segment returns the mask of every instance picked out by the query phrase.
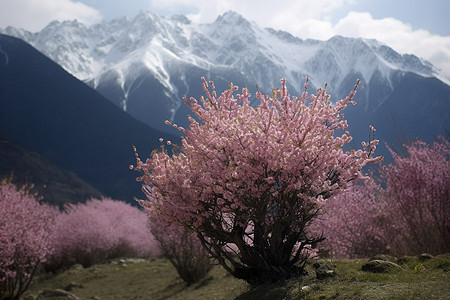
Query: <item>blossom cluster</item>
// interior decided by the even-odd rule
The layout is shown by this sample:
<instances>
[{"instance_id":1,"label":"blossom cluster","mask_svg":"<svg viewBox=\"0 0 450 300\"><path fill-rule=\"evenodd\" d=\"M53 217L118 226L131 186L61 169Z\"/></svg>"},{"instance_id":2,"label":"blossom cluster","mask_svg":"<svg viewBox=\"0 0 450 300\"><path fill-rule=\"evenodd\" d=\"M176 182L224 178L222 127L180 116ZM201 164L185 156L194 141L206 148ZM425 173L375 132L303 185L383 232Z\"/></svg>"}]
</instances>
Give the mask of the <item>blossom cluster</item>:
<instances>
[{"instance_id":1,"label":"blossom cluster","mask_svg":"<svg viewBox=\"0 0 450 300\"><path fill-rule=\"evenodd\" d=\"M47 268L52 269L67 267L77 263L87 266L102 262L115 257L146 257L160 254L158 245L147 226L148 221L145 213L134 207L121 201L117 201L107 198L92 199L84 204L69 204L64 211L57 216L54 237L52 241L54 250L51 254Z\"/></svg>"},{"instance_id":2,"label":"blossom cluster","mask_svg":"<svg viewBox=\"0 0 450 300\"><path fill-rule=\"evenodd\" d=\"M353 101L356 88L345 98L333 105L325 89L319 88L316 95L308 95L306 82L302 97L291 97L286 87L286 81L282 79L280 89L273 90L272 97L257 90L256 97L261 103L256 107L250 106L251 94L245 86L236 96L237 86L232 85L218 97L213 82L208 83L202 78L206 97L184 99L196 117L189 117L190 127L186 129L165 121L185 134L180 145L173 145L173 155L169 153L164 145L162 151L154 151L151 157L142 162L137 153L137 165L130 167L143 173L138 179L143 182L143 189L148 201L141 200L141 205L154 212L153 217L166 224L178 223L198 233L203 243L214 257L231 273L237 274L239 269L273 265L278 268L282 265L289 269L300 256L292 253L294 248L300 253L312 240L305 237L304 229L316 213L319 202L346 188L348 182L363 178L360 170L363 166L380 161L381 157L371 157L378 141L374 140L367 144L365 149L344 151L343 146L351 141L350 133L346 131L347 123L342 117L342 110ZM233 244L241 261L237 262L222 249ZM245 232L250 224L253 232ZM224 261L230 261L232 268Z\"/></svg>"},{"instance_id":3,"label":"blossom cluster","mask_svg":"<svg viewBox=\"0 0 450 300\"><path fill-rule=\"evenodd\" d=\"M329 249L333 256L356 257L365 257L380 253L387 253L398 256L403 255L416 255L424 252L436 254L447 253L450 249L450 142L444 138L431 145L419 140L409 145L404 145L404 155L397 154L388 147L394 159L393 163L382 166L378 174L363 185L355 185L346 192L330 199L324 206L324 213L310 229L314 232L323 232L326 238L322 246Z\"/></svg>"},{"instance_id":4,"label":"blossom cluster","mask_svg":"<svg viewBox=\"0 0 450 300\"><path fill-rule=\"evenodd\" d=\"M200 98L201 104L195 99L185 100L198 119L190 118L190 129L178 128L185 134L181 146L172 156L166 151L154 152L151 158L143 162L138 157L135 169L143 172L143 176L139 178L145 185L144 190L152 203L152 207L169 220L199 224L212 216L209 207L222 212L251 209L259 201L272 202L284 195L292 193L303 201L313 201L330 195L351 180L362 178L360 170L364 165L380 161L380 157L369 157L368 151L361 150L346 152L341 148L352 140L348 131L335 138L335 130L345 130L348 124L342 119L340 113L352 100L354 93L332 105L325 89L318 89L317 94L309 97L306 91L300 98L289 96L284 79L280 90L275 91L272 98L258 91L255 96L262 102L256 109L250 106L250 93L245 86L235 99L233 93L239 88L232 85L218 99L211 82L213 92L209 91L207 82L203 79L203 83L207 98ZM327 179L331 171L339 175L339 179L333 183ZM374 140L370 145L372 152L378 141Z\"/></svg>"},{"instance_id":5,"label":"blossom cluster","mask_svg":"<svg viewBox=\"0 0 450 300\"><path fill-rule=\"evenodd\" d=\"M51 236L53 231L55 210L47 205L41 205L35 195L29 193L26 187L19 188L11 183L5 182L0 183L0 298L9 295L9 297L20 296L26 289L39 265L46 261L46 257L51 251Z\"/></svg>"}]
</instances>

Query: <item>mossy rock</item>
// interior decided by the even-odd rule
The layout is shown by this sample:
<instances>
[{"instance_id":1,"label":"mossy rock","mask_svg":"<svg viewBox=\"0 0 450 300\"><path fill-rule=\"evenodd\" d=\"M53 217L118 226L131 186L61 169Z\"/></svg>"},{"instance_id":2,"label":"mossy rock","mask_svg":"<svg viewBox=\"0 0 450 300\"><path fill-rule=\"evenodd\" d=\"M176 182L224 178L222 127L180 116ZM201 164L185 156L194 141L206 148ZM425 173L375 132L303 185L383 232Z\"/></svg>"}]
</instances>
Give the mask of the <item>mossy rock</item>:
<instances>
[{"instance_id":1,"label":"mossy rock","mask_svg":"<svg viewBox=\"0 0 450 300\"><path fill-rule=\"evenodd\" d=\"M333 268L331 264L327 263L321 263L317 262L312 266L315 268L316 278L320 280L328 278L331 278L336 276L336 272Z\"/></svg>"},{"instance_id":2,"label":"mossy rock","mask_svg":"<svg viewBox=\"0 0 450 300\"><path fill-rule=\"evenodd\" d=\"M403 270L402 267L397 264L393 262L382 260L370 260L362 266L362 271L376 273L387 273L393 270Z\"/></svg>"},{"instance_id":3,"label":"mossy rock","mask_svg":"<svg viewBox=\"0 0 450 300\"><path fill-rule=\"evenodd\" d=\"M433 258L433 255L429 253L423 253L418 256L419 260L423 262L424 261L425 261L429 260Z\"/></svg>"}]
</instances>

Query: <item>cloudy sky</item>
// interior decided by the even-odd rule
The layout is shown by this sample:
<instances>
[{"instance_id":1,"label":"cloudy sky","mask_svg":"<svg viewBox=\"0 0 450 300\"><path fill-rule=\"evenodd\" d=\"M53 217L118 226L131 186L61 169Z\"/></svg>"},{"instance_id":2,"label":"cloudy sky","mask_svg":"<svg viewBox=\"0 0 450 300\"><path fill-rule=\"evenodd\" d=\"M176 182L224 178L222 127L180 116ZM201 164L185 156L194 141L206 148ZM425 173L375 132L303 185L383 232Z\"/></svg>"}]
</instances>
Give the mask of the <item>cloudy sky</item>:
<instances>
[{"instance_id":1,"label":"cloudy sky","mask_svg":"<svg viewBox=\"0 0 450 300\"><path fill-rule=\"evenodd\" d=\"M298 37L325 40L337 34L344 36L374 38L390 46L400 53L411 53L426 59L442 70L442 74L450 80L450 19L448 15L450 11L450 0L281 0L103 0L0 0L0 28L11 26L19 27L32 31L40 30L53 20L77 19L81 22L91 24L123 16L133 17L142 10L147 10L159 15L185 14L195 23L209 23L215 20L217 16L227 11L232 10L263 27L270 27L287 31Z\"/></svg>"}]
</instances>

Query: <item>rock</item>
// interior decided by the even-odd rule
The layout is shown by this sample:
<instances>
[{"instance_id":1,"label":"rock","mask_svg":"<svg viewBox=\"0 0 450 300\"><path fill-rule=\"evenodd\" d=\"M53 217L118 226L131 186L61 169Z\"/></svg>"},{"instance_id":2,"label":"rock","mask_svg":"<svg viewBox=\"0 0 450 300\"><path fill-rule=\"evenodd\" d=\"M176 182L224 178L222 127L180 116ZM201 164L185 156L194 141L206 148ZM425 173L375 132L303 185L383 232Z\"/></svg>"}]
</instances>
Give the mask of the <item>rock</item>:
<instances>
[{"instance_id":1,"label":"rock","mask_svg":"<svg viewBox=\"0 0 450 300\"><path fill-rule=\"evenodd\" d=\"M313 266L316 270L315 269L316 274L316 278L320 280L323 279L332 277L336 276L336 273L329 264L316 262L316 263L313 264Z\"/></svg>"},{"instance_id":2,"label":"rock","mask_svg":"<svg viewBox=\"0 0 450 300\"><path fill-rule=\"evenodd\" d=\"M70 269L70 270L77 271L83 270L85 268L80 264L74 264Z\"/></svg>"},{"instance_id":3,"label":"rock","mask_svg":"<svg viewBox=\"0 0 450 300\"><path fill-rule=\"evenodd\" d=\"M48 299L57 300L66 300L66 299L70 300L74 300L81 299L70 292L60 289L51 290L45 289L38 295L36 299L39 300L44 300Z\"/></svg>"},{"instance_id":4,"label":"rock","mask_svg":"<svg viewBox=\"0 0 450 300\"><path fill-rule=\"evenodd\" d=\"M76 264L74 265L69 269L68 274L72 274L72 275L77 273L83 270L85 268L80 264Z\"/></svg>"},{"instance_id":5,"label":"rock","mask_svg":"<svg viewBox=\"0 0 450 300\"><path fill-rule=\"evenodd\" d=\"M123 265L134 263L142 263L146 262L146 260L142 258L122 258L118 259L115 259L109 262L112 264L116 264Z\"/></svg>"},{"instance_id":6,"label":"rock","mask_svg":"<svg viewBox=\"0 0 450 300\"><path fill-rule=\"evenodd\" d=\"M417 257L420 259L418 260L422 261L422 262L433 258L433 255L428 253L423 253Z\"/></svg>"},{"instance_id":7,"label":"rock","mask_svg":"<svg viewBox=\"0 0 450 300\"><path fill-rule=\"evenodd\" d=\"M326 265L331 268L333 267L332 262L330 260L322 259L318 259L320 260L315 260L313 264L311 265L316 269L318 269L320 266L325 265Z\"/></svg>"},{"instance_id":8,"label":"rock","mask_svg":"<svg viewBox=\"0 0 450 300\"><path fill-rule=\"evenodd\" d=\"M377 260L388 261L395 263L397 262L397 259L395 257L383 254L377 254L369 259L369 261Z\"/></svg>"},{"instance_id":9,"label":"rock","mask_svg":"<svg viewBox=\"0 0 450 300\"><path fill-rule=\"evenodd\" d=\"M390 261L380 260L371 260L366 263L362 266L362 270L367 272L378 273L386 273L390 271L391 270L402 270L402 269L399 265L395 263Z\"/></svg>"},{"instance_id":10,"label":"rock","mask_svg":"<svg viewBox=\"0 0 450 300\"><path fill-rule=\"evenodd\" d=\"M146 261L145 259L141 258L128 258L127 261L129 263L145 263Z\"/></svg>"},{"instance_id":11,"label":"rock","mask_svg":"<svg viewBox=\"0 0 450 300\"><path fill-rule=\"evenodd\" d=\"M334 270L330 270L325 268L320 268L316 270L316 278L320 280L333 277L336 276L336 272Z\"/></svg>"},{"instance_id":12,"label":"rock","mask_svg":"<svg viewBox=\"0 0 450 300\"><path fill-rule=\"evenodd\" d=\"M64 287L65 292L66 291L70 291L74 289L75 288L83 288L83 286L82 285L72 281L73 282L71 282Z\"/></svg>"},{"instance_id":13,"label":"rock","mask_svg":"<svg viewBox=\"0 0 450 300\"><path fill-rule=\"evenodd\" d=\"M305 286L301 287L301 289L302 291L307 293L311 291L313 289L309 286Z\"/></svg>"}]
</instances>

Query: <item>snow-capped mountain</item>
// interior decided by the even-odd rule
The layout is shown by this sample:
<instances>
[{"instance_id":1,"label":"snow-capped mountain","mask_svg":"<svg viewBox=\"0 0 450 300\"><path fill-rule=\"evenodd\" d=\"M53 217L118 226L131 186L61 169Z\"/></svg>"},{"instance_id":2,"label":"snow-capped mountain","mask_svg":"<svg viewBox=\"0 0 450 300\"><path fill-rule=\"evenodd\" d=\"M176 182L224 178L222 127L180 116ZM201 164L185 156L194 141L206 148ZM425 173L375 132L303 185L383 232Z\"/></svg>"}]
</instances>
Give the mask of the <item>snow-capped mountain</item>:
<instances>
[{"instance_id":1,"label":"snow-capped mountain","mask_svg":"<svg viewBox=\"0 0 450 300\"><path fill-rule=\"evenodd\" d=\"M283 77L287 79L289 91L293 94L299 94L308 75L311 79L312 91L326 82L333 101L345 96L359 77L362 83L358 91L358 105L367 112L376 110L388 99L406 74L412 73L425 77L439 77L437 70L429 63L413 55L401 55L390 48L374 40L347 38L337 36L325 41L299 39L286 32L261 28L234 12L227 12L210 24L193 24L184 16L161 17L148 12L142 12L131 20L123 18L97 24L88 27L76 21L52 22L40 32L34 33L9 27L0 32L23 39L63 67L70 73L92 86L107 98L137 119L159 129L168 130L162 123L165 118L185 126L187 110L180 99L185 95L197 96L202 93L200 76L214 80L219 91L228 86L229 81L251 87L257 85L265 92L280 85L279 79Z\"/></svg>"}]
</instances>

